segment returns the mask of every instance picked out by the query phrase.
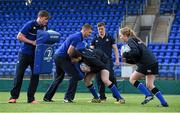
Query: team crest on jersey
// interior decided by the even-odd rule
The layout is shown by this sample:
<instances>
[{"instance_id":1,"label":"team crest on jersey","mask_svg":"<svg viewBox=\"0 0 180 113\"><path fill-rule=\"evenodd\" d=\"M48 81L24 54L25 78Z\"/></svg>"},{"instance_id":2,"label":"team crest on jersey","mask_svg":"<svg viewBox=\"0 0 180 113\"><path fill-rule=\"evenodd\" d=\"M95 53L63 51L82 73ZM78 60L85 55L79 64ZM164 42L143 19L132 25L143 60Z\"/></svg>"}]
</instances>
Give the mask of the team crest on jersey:
<instances>
[{"instance_id":1,"label":"team crest on jersey","mask_svg":"<svg viewBox=\"0 0 180 113\"><path fill-rule=\"evenodd\" d=\"M36 29L36 27L33 27L33 29Z\"/></svg>"},{"instance_id":2,"label":"team crest on jersey","mask_svg":"<svg viewBox=\"0 0 180 113\"><path fill-rule=\"evenodd\" d=\"M43 60L48 61L46 62L50 62L52 59L53 52L53 48L51 47L50 47L45 50Z\"/></svg>"},{"instance_id":3,"label":"team crest on jersey","mask_svg":"<svg viewBox=\"0 0 180 113\"><path fill-rule=\"evenodd\" d=\"M108 40L110 39L106 39L106 42L110 41Z\"/></svg>"},{"instance_id":4,"label":"team crest on jersey","mask_svg":"<svg viewBox=\"0 0 180 113\"><path fill-rule=\"evenodd\" d=\"M99 40L94 41L97 43L98 41Z\"/></svg>"}]
</instances>

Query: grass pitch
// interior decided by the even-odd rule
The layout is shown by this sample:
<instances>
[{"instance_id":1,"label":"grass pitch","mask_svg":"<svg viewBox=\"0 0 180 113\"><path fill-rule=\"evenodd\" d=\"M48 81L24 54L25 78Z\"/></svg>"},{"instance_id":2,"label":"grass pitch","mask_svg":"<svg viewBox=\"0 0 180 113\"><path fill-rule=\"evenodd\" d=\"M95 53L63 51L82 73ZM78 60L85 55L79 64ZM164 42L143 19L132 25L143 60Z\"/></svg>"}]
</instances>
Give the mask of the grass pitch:
<instances>
[{"instance_id":1,"label":"grass pitch","mask_svg":"<svg viewBox=\"0 0 180 113\"><path fill-rule=\"evenodd\" d=\"M146 105L139 104L143 101L144 97L142 94L122 94L126 101L126 104L114 104L115 100L116 99L112 98L111 94L107 94L107 101L103 103L90 103L88 102L92 97L90 93L78 93L76 94L75 103L63 103L63 101L64 93L58 92L56 94L53 99L56 102L52 102L46 103L48 102L43 102L42 99L44 95L44 93L37 92L36 95L36 99L41 103L37 104L32 104L26 103L27 99L26 92L21 92L20 97L17 101L17 103L13 104L7 103L8 100L10 95L9 92L0 92L0 112L22 112L20 113L29 112L44 112L42 113L49 112L83 112L81 113L88 112L110 112L108 113L117 112L180 112L180 95L165 95L165 99L168 101L169 107L167 108L161 107L157 107L157 105L160 105L158 100L156 98Z\"/></svg>"}]
</instances>

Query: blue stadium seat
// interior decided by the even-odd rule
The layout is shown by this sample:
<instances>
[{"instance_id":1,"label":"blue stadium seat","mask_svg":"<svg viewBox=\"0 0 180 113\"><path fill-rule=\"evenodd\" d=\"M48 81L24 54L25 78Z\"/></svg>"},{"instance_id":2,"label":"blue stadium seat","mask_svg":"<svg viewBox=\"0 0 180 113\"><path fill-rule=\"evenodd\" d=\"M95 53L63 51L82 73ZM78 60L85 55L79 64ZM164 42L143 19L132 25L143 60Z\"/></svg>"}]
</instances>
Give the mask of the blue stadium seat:
<instances>
[{"instance_id":1,"label":"blue stadium seat","mask_svg":"<svg viewBox=\"0 0 180 113\"><path fill-rule=\"evenodd\" d=\"M133 15L138 13L140 8L145 2L147 0L120 0L119 5L108 5L106 0L94 0L90 1L84 0L78 0L74 1L68 0L61 0L63 1L55 0L50 2L49 0L33 0L33 4L29 7L25 6L21 0L16 0L16 3L12 0L8 0L5 4L3 1L0 5L1 9L4 13L0 13L1 16L0 21L2 27L0 27L0 58L1 62L16 62L19 49L21 43L16 38L16 36L23 24L29 20L29 18L33 19L36 18L36 13L40 7L46 9L52 13L52 17L53 19L49 21L49 27L60 32L61 32L63 39L59 42L61 43L72 33L79 31L82 25L87 22L92 23L93 27L96 27L97 22L101 21L105 21L107 24L107 30L109 30L109 33L114 34L114 31L117 31L121 22L126 11L126 6L130 7L128 8L128 14ZM172 26L171 33L169 36L169 44L149 44L148 46L154 53L158 58L159 63L167 62L176 63L180 62L179 58L174 58L179 55L180 46L177 44L180 44L180 25L179 27L180 12L176 12L176 15ZM172 8L172 4L179 4L178 0L161 0L160 13L171 12ZM175 10L178 11L179 9L179 5L177 5ZM91 36L98 32L95 30ZM118 49L123 45L118 44ZM3 68L2 74L6 70ZM173 56L172 58L166 58L166 57ZM92 41L88 40L88 44ZM11 71L7 70L10 74L11 74ZM141 13L144 11L142 10L139 12ZM7 49L9 51L3 51Z\"/></svg>"},{"instance_id":2,"label":"blue stadium seat","mask_svg":"<svg viewBox=\"0 0 180 113\"><path fill-rule=\"evenodd\" d=\"M114 73L116 77L120 77L121 75L121 67L119 66L114 66L113 69L114 69Z\"/></svg>"}]
</instances>

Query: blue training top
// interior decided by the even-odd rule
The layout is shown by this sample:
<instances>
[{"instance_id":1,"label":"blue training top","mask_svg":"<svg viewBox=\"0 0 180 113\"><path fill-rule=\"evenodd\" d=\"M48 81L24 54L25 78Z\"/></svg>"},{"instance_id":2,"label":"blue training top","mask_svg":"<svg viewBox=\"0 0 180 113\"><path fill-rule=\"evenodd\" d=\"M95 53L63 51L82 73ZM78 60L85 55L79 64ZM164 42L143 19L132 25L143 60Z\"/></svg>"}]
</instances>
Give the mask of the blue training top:
<instances>
[{"instance_id":1,"label":"blue training top","mask_svg":"<svg viewBox=\"0 0 180 113\"><path fill-rule=\"evenodd\" d=\"M62 42L64 43L56 50L55 55L61 56L64 57L68 57L68 56L67 52L69 47L71 46L69 45L76 47L76 44L77 46L78 42L82 42L83 40L83 36L81 32L76 32L78 33L75 33L71 35L68 37L67 38L65 41L66 42Z\"/></svg>"},{"instance_id":2,"label":"blue training top","mask_svg":"<svg viewBox=\"0 0 180 113\"><path fill-rule=\"evenodd\" d=\"M42 26L38 24L36 20L30 20L32 21L28 21L22 28L19 32L20 32L24 35L25 35L26 38L33 41L36 40L37 32L37 30L41 29L42 30L47 30L47 26ZM20 52L24 54L30 55L34 56L35 52L35 48L36 46L31 45L33 44L26 43L24 42L21 46Z\"/></svg>"}]
</instances>

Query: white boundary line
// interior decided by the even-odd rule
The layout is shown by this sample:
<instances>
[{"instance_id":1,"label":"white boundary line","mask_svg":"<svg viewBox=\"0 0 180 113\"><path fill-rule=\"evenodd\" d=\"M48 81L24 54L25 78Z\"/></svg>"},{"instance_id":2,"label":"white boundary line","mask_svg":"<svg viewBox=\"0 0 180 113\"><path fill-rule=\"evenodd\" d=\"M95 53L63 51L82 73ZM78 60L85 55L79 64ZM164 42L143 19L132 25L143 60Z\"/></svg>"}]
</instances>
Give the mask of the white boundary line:
<instances>
[{"instance_id":1,"label":"white boundary line","mask_svg":"<svg viewBox=\"0 0 180 113\"><path fill-rule=\"evenodd\" d=\"M180 112L0 112L1 113L180 113Z\"/></svg>"}]
</instances>

